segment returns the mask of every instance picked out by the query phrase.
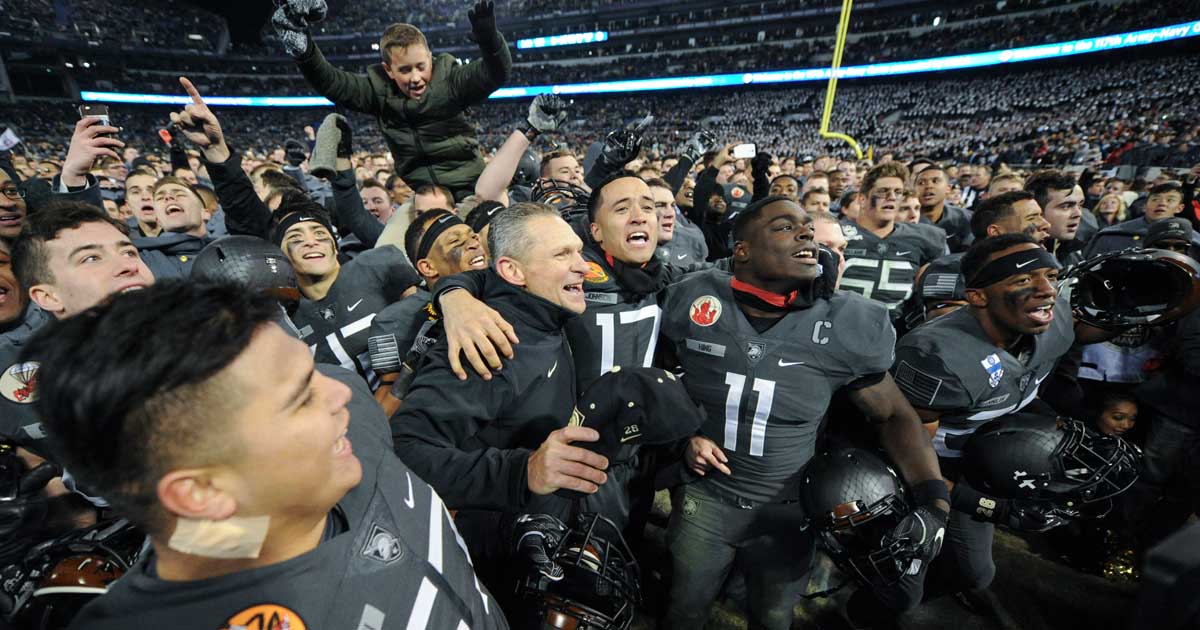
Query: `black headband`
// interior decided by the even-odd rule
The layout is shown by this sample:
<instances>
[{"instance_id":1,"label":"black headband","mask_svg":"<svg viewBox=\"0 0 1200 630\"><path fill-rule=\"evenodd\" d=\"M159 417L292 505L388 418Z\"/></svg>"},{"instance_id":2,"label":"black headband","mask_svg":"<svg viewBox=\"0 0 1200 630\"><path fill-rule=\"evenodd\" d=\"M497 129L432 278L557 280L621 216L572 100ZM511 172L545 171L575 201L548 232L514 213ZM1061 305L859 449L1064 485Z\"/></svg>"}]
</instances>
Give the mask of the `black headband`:
<instances>
[{"instance_id":1,"label":"black headband","mask_svg":"<svg viewBox=\"0 0 1200 630\"><path fill-rule=\"evenodd\" d=\"M1015 275L1026 274L1039 269L1061 269L1060 263L1044 248L1038 247L1034 249L1023 250L999 257L987 263L967 280L966 289L981 289Z\"/></svg>"},{"instance_id":2,"label":"black headband","mask_svg":"<svg viewBox=\"0 0 1200 630\"><path fill-rule=\"evenodd\" d=\"M318 214L305 212L292 212L284 217L275 227L272 233L272 241L282 249L282 244L287 231L291 227L299 223L306 222L315 222L326 228L330 235L335 238L335 232L328 218Z\"/></svg>"},{"instance_id":3,"label":"black headband","mask_svg":"<svg viewBox=\"0 0 1200 630\"><path fill-rule=\"evenodd\" d=\"M440 235L447 230L455 226L465 224L460 218L453 214L448 213L436 219L427 227L420 240L415 258L412 261L415 266L418 261L427 257L430 251Z\"/></svg>"}]
</instances>

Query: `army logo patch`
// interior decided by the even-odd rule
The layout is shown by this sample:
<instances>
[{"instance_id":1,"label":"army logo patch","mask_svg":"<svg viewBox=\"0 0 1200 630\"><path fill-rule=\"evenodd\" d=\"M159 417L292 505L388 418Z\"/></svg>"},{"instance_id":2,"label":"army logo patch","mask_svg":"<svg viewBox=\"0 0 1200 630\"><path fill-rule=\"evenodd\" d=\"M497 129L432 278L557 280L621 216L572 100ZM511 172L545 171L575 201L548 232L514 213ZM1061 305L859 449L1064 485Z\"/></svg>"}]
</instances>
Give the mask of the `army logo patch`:
<instances>
[{"instance_id":1,"label":"army logo patch","mask_svg":"<svg viewBox=\"0 0 1200 630\"><path fill-rule=\"evenodd\" d=\"M859 240L863 237L859 233L856 226L847 224L841 224L843 235L847 240Z\"/></svg>"},{"instance_id":2,"label":"army logo patch","mask_svg":"<svg viewBox=\"0 0 1200 630\"><path fill-rule=\"evenodd\" d=\"M599 264L595 262L588 262L588 271L584 277L584 282L596 284L607 282L610 278Z\"/></svg>"},{"instance_id":3,"label":"army logo patch","mask_svg":"<svg viewBox=\"0 0 1200 630\"><path fill-rule=\"evenodd\" d=\"M221 626L220 630L307 630L306 624L298 614L289 608L275 604L263 604L253 606L234 614Z\"/></svg>"},{"instance_id":4,"label":"army logo patch","mask_svg":"<svg viewBox=\"0 0 1200 630\"><path fill-rule=\"evenodd\" d=\"M765 354L766 347L764 343L751 341L747 343L747 358L751 366L757 364Z\"/></svg>"},{"instance_id":5,"label":"army logo patch","mask_svg":"<svg viewBox=\"0 0 1200 630\"><path fill-rule=\"evenodd\" d=\"M990 387L994 388L998 386L1004 374L1000 359L997 354L990 354L980 362L989 375L989 383Z\"/></svg>"},{"instance_id":6,"label":"army logo patch","mask_svg":"<svg viewBox=\"0 0 1200 630\"><path fill-rule=\"evenodd\" d=\"M0 394L7 400L20 404L30 404L36 400L36 374L40 364L36 362L26 362L12 365L5 370L0 376Z\"/></svg>"},{"instance_id":7,"label":"army logo patch","mask_svg":"<svg viewBox=\"0 0 1200 630\"><path fill-rule=\"evenodd\" d=\"M396 561L404 554L399 541L395 536L377 524L374 523L361 551L362 555L386 564L390 564Z\"/></svg>"},{"instance_id":8,"label":"army logo patch","mask_svg":"<svg viewBox=\"0 0 1200 630\"><path fill-rule=\"evenodd\" d=\"M690 310L690 317L693 322L700 326L707 327L716 323L720 318L722 311L722 307L718 299L710 295L706 295L698 298L692 303Z\"/></svg>"},{"instance_id":9,"label":"army logo patch","mask_svg":"<svg viewBox=\"0 0 1200 630\"><path fill-rule=\"evenodd\" d=\"M685 495L681 506L683 515L689 517L695 515L698 510L698 502L694 499Z\"/></svg>"}]
</instances>

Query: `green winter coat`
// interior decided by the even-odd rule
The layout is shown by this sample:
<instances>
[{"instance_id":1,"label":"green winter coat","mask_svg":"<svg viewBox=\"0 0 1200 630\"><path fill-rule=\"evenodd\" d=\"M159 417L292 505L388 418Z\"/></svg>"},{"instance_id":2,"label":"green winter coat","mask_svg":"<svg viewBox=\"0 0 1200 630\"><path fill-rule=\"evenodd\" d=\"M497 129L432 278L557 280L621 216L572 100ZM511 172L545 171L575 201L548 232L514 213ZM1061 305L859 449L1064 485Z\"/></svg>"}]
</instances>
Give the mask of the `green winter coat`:
<instances>
[{"instance_id":1,"label":"green winter coat","mask_svg":"<svg viewBox=\"0 0 1200 630\"><path fill-rule=\"evenodd\" d=\"M480 146L473 127L464 114L466 108L483 102L510 77L513 61L506 43L501 36L499 49L489 51L481 50L482 58L464 65L445 52L434 57L432 78L424 95L418 99L407 98L386 74L382 63L371 65L365 75L345 72L330 64L310 38L307 53L296 59L299 68L311 86L319 93L339 105L375 116L395 162L396 174L414 189L425 184L436 184L450 188L458 199L473 192L475 183L484 168Z\"/></svg>"}]
</instances>

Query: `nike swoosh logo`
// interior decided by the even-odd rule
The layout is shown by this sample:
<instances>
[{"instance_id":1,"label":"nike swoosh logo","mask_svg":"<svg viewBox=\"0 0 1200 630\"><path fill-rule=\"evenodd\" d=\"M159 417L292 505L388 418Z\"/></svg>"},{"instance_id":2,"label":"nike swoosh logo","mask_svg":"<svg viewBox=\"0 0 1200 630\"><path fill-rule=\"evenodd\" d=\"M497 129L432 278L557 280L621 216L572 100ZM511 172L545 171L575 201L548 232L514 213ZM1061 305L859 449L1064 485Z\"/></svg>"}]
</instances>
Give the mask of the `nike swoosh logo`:
<instances>
[{"instance_id":1,"label":"nike swoosh logo","mask_svg":"<svg viewBox=\"0 0 1200 630\"><path fill-rule=\"evenodd\" d=\"M902 256L911 253L911 250L905 250L907 251L897 252L898 257L899 256Z\"/></svg>"},{"instance_id":2,"label":"nike swoosh logo","mask_svg":"<svg viewBox=\"0 0 1200 630\"><path fill-rule=\"evenodd\" d=\"M363 300L364 299L360 299L352 305L347 307L347 312L352 312Z\"/></svg>"},{"instance_id":3,"label":"nike swoosh logo","mask_svg":"<svg viewBox=\"0 0 1200 630\"><path fill-rule=\"evenodd\" d=\"M679 255L678 254L677 259L681 260L687 257L687 254L682 254L684 255Z\"/></svg>"},{"instance_id":4,"label":"nike swoosh logo","mask_svg":"<svg viewBox=\"0 0 1200 630\"><path fill-rule=\"evenodd\" d=\"M548 378L552 377L557 367L557 360L555 363L550 369L548 373Z\"/></svg>"},{"instance_id":5,"label":"nike swoosh logo","mask_svg":"<svg viewBox=\"0 0 1200 630\"><path fill-rule=\"evenodd\" d=\"M1022 268L1036 261L1036 259L1033 259L1020 264L1016 264L1015 267L1020 268Z\"/></svg>"},{"instance_id":6,"label":"nike swoosh logo","mask_svg":"<svg viewBox=\"0 0 1200 630\"><path fill-rule=\"evenodd\" d=\"M793 366L804 365L804 362L786 362L779 358L778 365L780 367L789 367Z\"/></svg>"},{"instance_id":7,"label":"nike swoosh logo","mask_svg":"<svg viewBox=\"0 0 1200 630\"><path fill-rule=\"evenodd\" d=\"M406 474L408 495L404 502L406 506L410 509L414 508L415 506L411 476L407 471Z\"/></svg>"}]
</instances>

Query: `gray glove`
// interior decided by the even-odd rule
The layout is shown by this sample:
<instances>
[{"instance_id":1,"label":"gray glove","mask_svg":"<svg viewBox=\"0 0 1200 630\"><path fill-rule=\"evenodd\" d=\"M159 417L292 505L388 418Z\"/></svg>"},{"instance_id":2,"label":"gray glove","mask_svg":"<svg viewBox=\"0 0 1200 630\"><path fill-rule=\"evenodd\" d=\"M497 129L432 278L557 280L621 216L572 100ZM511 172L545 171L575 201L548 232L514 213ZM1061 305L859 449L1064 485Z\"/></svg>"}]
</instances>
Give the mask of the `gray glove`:
<instances>
[{"instance_id":1,"label":"gray glove","mask_svg":"<svg viewBox=\"0 0 1200 630\"><path fill-rule=\"evenodd\" d=\"M326 0L286 0L274 13L271 21L286 51L290 56L297 57L303 55L308 49L308 26L324 19L327 12Z\"/></svg>"},{"instance_id":2,"label":"gray glove","mask_svg":"<svg viewBox=\"0 0 1200 630\"><path fill-rule=\"evenodd\" d=\"M568 115L566 110L567 102L558 96L550 94L543 94L535 98L531 103L527 120L528 127L539 133L556 131L562 123L566 121Z\"/></svg>"},{"instance_id":3,"label":"gray glove","mask_svg":"<svg viewBox=\"0 0 1200 630\"><path fill-rule=\"evenodd\" d=\"M717 140L714 135L706 131L701 131L692 135L685 144L681 152L681 156L691 160L694 163L698 162L704 154L716 148L717 144Z\"/></svg>"}]
</instances>

